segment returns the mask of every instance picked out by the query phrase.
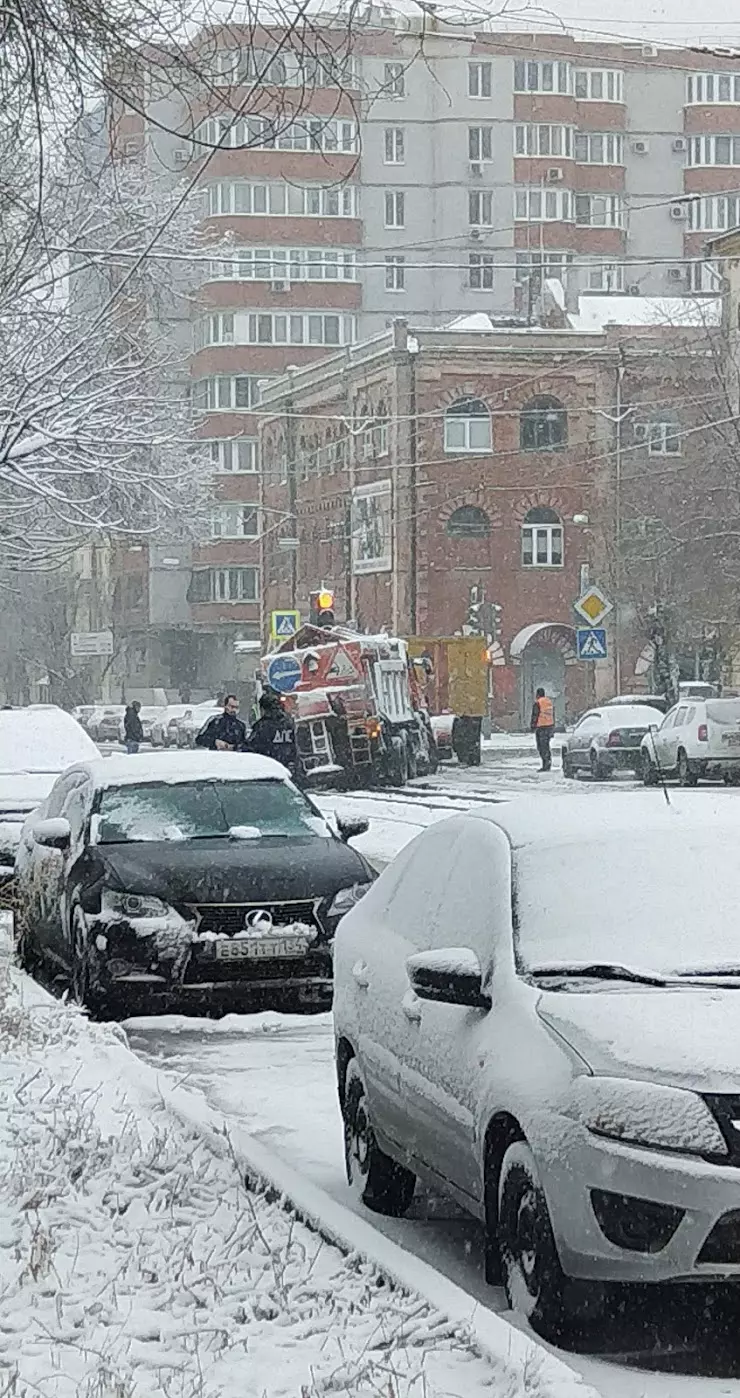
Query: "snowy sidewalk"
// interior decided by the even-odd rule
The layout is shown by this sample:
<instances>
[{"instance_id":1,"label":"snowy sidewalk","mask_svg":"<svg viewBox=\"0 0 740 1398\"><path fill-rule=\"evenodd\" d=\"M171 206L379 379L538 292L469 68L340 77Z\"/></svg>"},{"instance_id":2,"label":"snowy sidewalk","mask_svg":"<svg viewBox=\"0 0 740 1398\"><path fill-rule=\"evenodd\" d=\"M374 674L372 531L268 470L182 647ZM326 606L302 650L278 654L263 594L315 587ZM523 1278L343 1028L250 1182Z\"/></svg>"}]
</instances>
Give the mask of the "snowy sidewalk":
<instances>
[{"instance_id":1,"label":"snowy sidewalk","mask_svg":"<svg viewBox=\"0 0 740 1398\"><path fill-rule=\"evenodd\" d=\"M358 1251L344 1252L301 1222L285 1195L286 1181L262 1192L244 1189L242 1152L212 1120L200 1096L172 1086L131 1054L118 1026L93 1026L0 960L0 1393L20 1398L297 1398L334 1394L355 1398L562 1398L592 1394L571 1371L494 1316L498 1353L488 1354L447 1307L443 1279L431 1298L397 1284Z\"/></svg>"}]
</instances>

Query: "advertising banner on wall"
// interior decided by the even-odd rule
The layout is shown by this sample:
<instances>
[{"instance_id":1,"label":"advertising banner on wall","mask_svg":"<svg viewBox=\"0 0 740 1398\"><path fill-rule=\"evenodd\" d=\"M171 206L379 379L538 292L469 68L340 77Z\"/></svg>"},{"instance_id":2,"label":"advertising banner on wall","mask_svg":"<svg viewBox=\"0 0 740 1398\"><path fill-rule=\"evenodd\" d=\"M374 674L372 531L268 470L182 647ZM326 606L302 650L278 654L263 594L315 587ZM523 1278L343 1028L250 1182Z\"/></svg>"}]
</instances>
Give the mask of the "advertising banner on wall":
<instances>
[{"instance_id":1,"label":"advertising banner on wall","mask_svg":"<svg viewBox=\"0 0 740 1398\"><path fill-rule=\"evenodd\" d=\"M352 494L351 517L352 569L355 576L392 570L392 483L389 479L367 483L354 488Z\"/></svg>"}]
</instances>

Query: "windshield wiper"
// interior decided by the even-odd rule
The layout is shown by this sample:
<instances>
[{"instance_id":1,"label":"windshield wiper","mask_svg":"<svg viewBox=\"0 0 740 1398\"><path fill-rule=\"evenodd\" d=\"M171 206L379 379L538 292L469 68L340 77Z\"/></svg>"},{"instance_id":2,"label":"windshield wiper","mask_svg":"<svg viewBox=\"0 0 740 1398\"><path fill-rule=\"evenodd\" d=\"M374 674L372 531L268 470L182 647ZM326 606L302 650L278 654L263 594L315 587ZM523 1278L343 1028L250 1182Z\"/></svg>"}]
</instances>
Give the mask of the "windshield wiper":
<instances>
[{"instance_id":1,"label":"windshield wiper","mask_svg":"<svg viewBox=\"0 0 740 1398\"><path fill-rule=\"evenodd\" d=\"M529 967L529 973L532 977L545 978L567 977L630 982L661 987L668 984L668 980L655 972L629 967L621 964L605 962L548 962Z\"/></svg>"}]
</instances>

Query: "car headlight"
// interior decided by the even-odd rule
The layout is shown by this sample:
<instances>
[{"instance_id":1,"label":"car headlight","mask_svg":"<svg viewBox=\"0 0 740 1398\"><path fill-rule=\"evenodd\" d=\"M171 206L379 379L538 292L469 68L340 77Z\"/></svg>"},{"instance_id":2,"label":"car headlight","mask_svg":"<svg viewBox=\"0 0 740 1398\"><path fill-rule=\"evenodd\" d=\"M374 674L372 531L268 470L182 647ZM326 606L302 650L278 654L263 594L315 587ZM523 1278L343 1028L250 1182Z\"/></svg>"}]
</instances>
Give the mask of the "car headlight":
<instances>
[{"instance_id":1,"label":"car headlight","mask_svg":"<svg viewBox=\"0 0 740 1398\"><path fill-rule=\"evenodd\" d=\"M372 885L369 881L365 883L356 883L351 886L339 890L334 897L328 909L328 916L338 918L343 916L356 905Z\"/></svg>"},{"instance_id":2,"label":"car headlight","mask_svg":"<svg viewBox=\"0 0 740 1398\"><path fill-rule=\"evenodd\" d=\"M133 919L158 917L167 916L170 911L169 906L157 897L133 893L104 890L101 897L101 911Z\"/></svg>"},{"instance_id":3,"label":"car headlight","mask_svg":"<svg viewBox=\"0 0 740 1398\"><path fill-rule=\"evenodd\" d=\"M594 1134L636 1145L700 1155L727 1155L727 1147L719 1127L703 1100L693 1091L647 1082L615 1078L581 1076L571 1086L565 1114L578 1121Z\"/></svg>"}]
</instances>

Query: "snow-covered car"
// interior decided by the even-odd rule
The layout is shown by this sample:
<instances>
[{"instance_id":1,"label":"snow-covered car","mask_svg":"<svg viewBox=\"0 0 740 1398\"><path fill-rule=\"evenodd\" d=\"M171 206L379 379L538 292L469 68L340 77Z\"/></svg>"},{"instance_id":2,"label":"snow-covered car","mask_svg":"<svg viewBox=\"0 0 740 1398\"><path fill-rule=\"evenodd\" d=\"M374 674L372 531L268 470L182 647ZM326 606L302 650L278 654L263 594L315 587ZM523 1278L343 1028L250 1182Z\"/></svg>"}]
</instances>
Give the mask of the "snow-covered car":
<instances>
[{"instance_id":1,"label":"snow-covered car","mask_svg":"<svg viewBox=\"0 0 740 1398\"><path fill-rule=\"evenodd\" d=\"M24 827L16 864L20 958L29 969L40 965L68 979L79 1001L98 1014L124 1009L151 1012L170 1006L206 1002L208 1007L327 1008L332 997L332 942L338 919L364 893L375 875L364 859L347 841L368 828L362 819L331 828L321 813L290 781L281 764L252 754L161 753L147 774L139 763L118 755L72 767L55 785L46 801Z\"/></svg>"},{"instance_id":2,"label":"snow-covered car","mask_svg":"<svg viewBox=\"0 0 740 1398\"><path fill-rule=\"evenodd\" d=\"M22 827L27 817L48 795L59 773L75 762L99 756L94 743L71 715L55 706L0 711L0 883L6 883L13 878L15 859Z\"/></svg>"},{"instance_id":3,"label":"snow-covered car","mask_svg":"<svg viewBox=\"0 0 740 1398\"><path fill-rule=\"evenodd\" d=\"M89 718L87 724L87 730L91 738L96 742L115 742L119 740L121 723L125 710L125 705L109 705L98 707Z\"/></svg>"},{"instance_id":4,"label":"snow-covered car","mask_svg":"<svg viewBox=\"0 0 740 1398\"><path fill-rule=\"evenodd\" d=\"M194 748L196 737L211 717L217 716L223 712L223 706L219 706L212 700L201 704L189 707L181 718L176 721L177 746L181 748Z\"/></svg>"},{"instance_id":5,"label":"snow-covered car","mask_svg":"<svg viewBox=\"0 0 740 1398\"><path fill-rule=\"evenodd\" d=\"M739 1282L738 1203L740 1184L740 944L738 936L740 809L716 794L699 803L678 792L669 807L652 792L633 796L573 796L499 804L431 825L405 848L340 924L335 943L335 1039L348 1180L356 1195L373 1210L399 1216L409 1207L417 1178L454 1196L486 1229L488 1280L505 1282L510 1303L553 1340L565 1335L580 1307L593 1314L610 1282Z\"/></svg>"},{"instance_id":6,"label":"snow-covered car","mask_svg":"<svg viewBox=\"0 0 740 1398\"><path fill-rule=\"evenodd\" d=\"M641 746L641 772L646 786L655 785L662 777L676 777L682 786L694 786L700 778L724 778L727 783L740 783L740 698L714 698L706 700L689 698L678 702L643 739Z\"/></svg>"},{"instance_id":7,"label":"snow-covered car","mask_svg":"<svg viewBox=\"0 0 740 1398\"><path fill-rule=\"evenodd\" d=\"M641 740L659 718L657 710L646 705L622 705L612 706L606 705L588 710L567 734L562 747L563 775L574 778L580 770L589 771L594 780L606 780L619 770L641 771Z\"/></svg>"},{"instance_id":8,"label":"snow-covered car","mask_svg":"<svg viewBox=\"0 0 740 1398\"><path fill-rule=\"evenodd\" d=\"M171 704L161 711L156 720L152 723L150 733L150 740L153 746L162 747L177 746L177 723L193 706L185 704Z\"/></svg>"},{"instance_id":9,"label":"snow-covered car","mask_svg":"<svg viewBox=\"0 0 740 1398\"><path fill-rule=\"evenodd\" d=\"M626 694L614 696L605 702L607 707L624 705L633 706L646 706L654 709L661 714L665 714L669 706L666 696L646 694Z\"/></svg>"},{"instance_id":10,"label":"snow-covered car","mask_svg":"<svg viewBox=\"0 0 740 1398\"><path fill-rule=\"evenodd\" d=\"M139 716L143 733L143 741L150 742L154 724L160 721L164 712L163 708L159 706L142 706L139 711ZM124 711L124 715L120 717L118 728L118 737L121 742L125 741Z\"/></svg>"},{"instance_id":11,"label":"snow-covered car","mask_svg":"<svg viewBox=\"0 0 740 1398\"><path fill-rule=\"evenodd\" d=\"M87 728L88 721L95 711L95 705L83 705L74 707L71 711L71 715L83 728Z\"/></svg>"}]
</instances>

